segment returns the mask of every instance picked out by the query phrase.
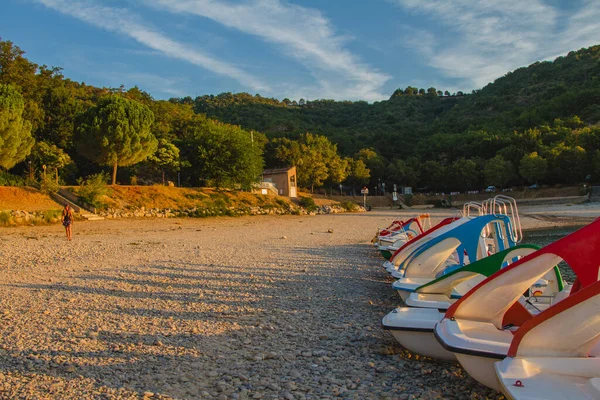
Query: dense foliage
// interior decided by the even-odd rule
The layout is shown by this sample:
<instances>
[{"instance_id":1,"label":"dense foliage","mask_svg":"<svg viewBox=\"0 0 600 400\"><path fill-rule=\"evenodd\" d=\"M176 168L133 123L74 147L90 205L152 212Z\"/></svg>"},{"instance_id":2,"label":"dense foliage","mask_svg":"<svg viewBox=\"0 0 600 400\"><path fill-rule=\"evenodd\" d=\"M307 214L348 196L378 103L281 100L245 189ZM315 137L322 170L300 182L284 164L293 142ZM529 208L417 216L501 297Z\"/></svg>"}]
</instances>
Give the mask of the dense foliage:
<instances>
[{"instance_id":1,"label":"dense foliage","mask_svg":"<svg viewBox=\"0 0 600 400\"><path fill-rule=\"evenodd\" d=\"M170 180L186 185L210 185L232 187L248 187L259 178L263 167L298 166L298 183L306 188L368 185L390 190L393 184L440 190L474 190L489 185L501 187L520 184L571 184L581 182L589 175L596 181L600 175L600 45L573 52L552 62L539 62L509 73L483 88L469 94L411 87L396 90L388 100L373 103L325 100L278 100L245 93L212 95L158 101L138 88L98 88L64 78L60 69L37 65L24 58L24 52L10 42L0 40L0 143L0 166L19 176L40 175L42 165L49 167L67 183L105 170L105 165L113 168L113 182L150 184Z\"/></svg>"},{"instance_id":2,"label":"dense foliage","mask_svg":"<svg viewBox=\"0 0 600 400\"><path fill-rule=\"evenodd\" d=\"M23 97L10 85L6 85L0 84L0 168L9 169L22 160L29 154L34 143L31 133L31 124L23 118L24 104Z\"/></svg>"}]
</instances>

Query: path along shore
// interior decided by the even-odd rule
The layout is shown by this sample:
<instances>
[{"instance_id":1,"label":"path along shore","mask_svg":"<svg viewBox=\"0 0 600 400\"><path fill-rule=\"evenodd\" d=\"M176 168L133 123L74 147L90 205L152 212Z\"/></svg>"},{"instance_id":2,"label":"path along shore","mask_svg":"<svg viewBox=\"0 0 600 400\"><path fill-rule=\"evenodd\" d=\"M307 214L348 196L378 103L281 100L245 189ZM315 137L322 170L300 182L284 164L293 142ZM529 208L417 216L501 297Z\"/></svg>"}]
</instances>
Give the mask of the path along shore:
<instances>
[{"instance_id":1,"label":"path along shore","mask_svg":"<svg viewBox=\"0 0 600 400\"><path fill-rule=\"evenodd\" d=\"M401 349L392 337L380 328L380 319L400 302L389 286L391 281L380 267L382 260L369 243L377 227L387 226L392 219L416 215L420 211L376 210L368 213L309 216L279 216L197 219L122 220L75 223L73 242L66 242L61 226L0 228L0 398L133 398L298 399L349 398L360 399L399 398L500 398L499 394L477 384L457 365L420 358ZM587 223L600 214L597 205L521 208L524 229ZM428 210L435 220L453 212Z\"/></svg>"}]
</instances>

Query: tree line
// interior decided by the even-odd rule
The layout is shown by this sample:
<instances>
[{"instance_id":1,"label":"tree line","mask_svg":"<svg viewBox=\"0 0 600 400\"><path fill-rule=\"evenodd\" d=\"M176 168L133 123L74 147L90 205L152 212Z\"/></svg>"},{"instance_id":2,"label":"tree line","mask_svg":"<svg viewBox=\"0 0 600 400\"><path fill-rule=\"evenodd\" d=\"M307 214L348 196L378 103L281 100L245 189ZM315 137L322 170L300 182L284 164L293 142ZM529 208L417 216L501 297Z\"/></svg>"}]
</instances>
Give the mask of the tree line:
<instances>
[{"instance_id":1,"label":"tree line","mask_svg":"<svg viewBox=\"0 0 600 400\"><path fill-rule=\"evenodd\" d=\"M501 187L526 183L569 184L580 182L588 175L600 178L600 45L574 52L553 62L537 63L515 71L470 94L443 92L434 88L422 89L411 87L396 90L389 100L374 103L325 100L280 100L242 93L156 100L139 88L100 88L73 81L63 76L60 68L33 64L15 44L0 40L0 184L30 180L70 184L101 171L110 170L112 183L149 184L177 181L182 185L248 188L260 178L263 168L297 165L299 185L306 188L373 185L396 184L443 191L470 190L490 185Z\"/></svg>"},{"instance_id":2,"label":"tree line","mask_svg":"<svg viewBox=\"0 0 600 400\"><path fill-rule=\"evenodd\" d=\"M20 181L11 178L23 177L29 180L40 180L46 184L52 179L56 186L61 183L73 184L92 174L110 168L112 183L150 184L176 180L182 185L247 188L260 179L265 166L264 153L267 146L270 162L288 165L298 165L298 183L304 187L317 188L326 182L342 183L359 173L358 185L370 177L366 168L358 161L340 157L336 146L323 136L307 133L301 140L290 142L269 140L261 132L244 129L235 124L224 123L195 112L192 104L179 99L157 100L138 88L98 88L64 78L60 69L37 65L26 59L22 50L9 41L0 41L0 167L4 170L2 183Z\"/></svg>"}]
</instances>

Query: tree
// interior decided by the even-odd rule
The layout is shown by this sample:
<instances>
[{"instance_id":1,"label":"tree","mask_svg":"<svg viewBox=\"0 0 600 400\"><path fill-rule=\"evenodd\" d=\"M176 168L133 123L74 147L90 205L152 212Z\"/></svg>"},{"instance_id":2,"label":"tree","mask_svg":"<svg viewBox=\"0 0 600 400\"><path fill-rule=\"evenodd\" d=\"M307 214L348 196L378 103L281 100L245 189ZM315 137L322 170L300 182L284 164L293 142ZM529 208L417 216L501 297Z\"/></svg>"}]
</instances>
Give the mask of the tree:
<instances>
[{"instance_id":1,"label":"tree","mask_svg":"<svg viewBox=\"0 0 600 400\"><path fill-rule=\"evenodd\" d=\"M9 85L0 84L0 167L6 169L10 169L19 162L23 160L29 155L34 144L34 140L31 134L31 124L23 118L24 104L24 100L22 96L13 86Z\"/></svg>"},{"instance_id":2,"label":"tree","mask_svg":"<svg viewBox=\"0 0 600 400\"><path fill-rule=\"evenodd\" d=\"M218 188L223 187L235 188L238 184L245 188L250 188L251 184L257 181L263 170L264 162L262 155L263 148L261 135L254 133L254 141L252 141L251 134L238 126L226 124L207 118L203 115L196 115L182 126L180 147L184 160L189 166L188 172L198 177L198 181L202 184L214 185Z\"/></svg>"},{"instance_id":3,"label":"tree","mask_svg":"<svg viewBox=\"0 0 600 400\"><path fill-rule=\"evenodd\" d=\"M408 163L401 159L396 159L395 161L389 164L387 171L387 178L393 182L393 183L397 183L403 186L413 186L416 182L418 178L418 174L417 170L410 165L412 163Z\"/></svg>"},{"instance_id":4,"label":"tree","mask_svg":"<svg viewBox=\"0 0 600 400\"><path fill-rule=\"evenodd\" d=\"M521 158L519 166L519 171L521 175L527 182L532 183L537 183L541 180L545 178L548 169L548 165L547 160L539 156L537 152L533 152L526 155Z\"/></svg>"},{"instance_id":5,"label":"tree","mask_svg":"<svg viewBox=\"0 0 600 400\"><path fill-rule=\"evenodd\" d=\"M349 159L340 157L337 152L329 159L327 164L328 168L329 175L328 180L333 184L339 184L346 180L349 173Z\"/></svg>"},{"instance_id":6,"label":"tree","mask_svg":"<svg viewBox=\"0 0 600 400\"><path fill-rule=\"evenodd\" d=\"M72 163L71 157L55 145L43 141L36 143L33 149L33 153L34 157L40 164L52 169L54 169L55 173L56 185L59 185L59 177L58 170Z\"/></svg>"},{"instance_id":7,"label":"tree","mask_svg":"<svg viewBox=\"0 0 600 400\"><path fill-rule=\"evenodd\" d=\"M180 152L178 148L172 143L165 139L160 138L159 141L157 151L153 154L148 157L148 161L158 166L161 170L162 180L162 184L165 185L165 170L168 169L173 170L177 170L180 166Z\"/></svg>"},{"instance_id":8,"label":"tree","mask_svg":"<svg viewBox=\"0 0 600 400\"><path fill-rule=\"evenodd\" d=\"M477 168L477 164L472 159L466 159L462 157L452 163L449 169L448 173L453 186L464 190L468 190L472 189L479 179L480 170Z\"/></svg>"},{"instance_id":9,"label":"tree","mask_svg":"<svg viewBox=\"0 0 600 400\"><path fill-rule=\"evenodd\" d=\"M484 170L484 174L485 180L487 185L493 185L499 187L504 187L514 176L514 169L513 164L509 161L505 160L502 156L498 155L490 159L485 162Z\"/></svg>"},{"instance_id":10,"label":"tree","mask_svg":"<svg viewBox=\"0 0 600 400\"><path fill-rule=\"evenodd\" d=\"M333 183L340 183L346 178L347 172L347 164L338 154L336 145L331 143L326 137L309 133L301 134L297 142L286 138L276 140L275 149L275 158L281 163L297 166L298 184L304 187L310 187L313 192L315 187L322 186L325 181L329 179Z\"/></svg>"},{"instance_id":11,"label":"tree","mask_svg":"<svg viewBox=\"0 0 600 400\"><path fill-rule=\"evenodd\" d=\"M112 177L112 185L116 184L117 167L133 165L143 160L156 151L158 142L151 132L151 128L154 118L152 111L146 106L134 101L115 95L111 95L100 100L99 104L81 115L77 121L76 130L79 137L78 144L78 151L87 158L101 165L112 166L113 170Z\"/></svg>"},{"instance_id":12,"label":"tree","mask_svg":"<svg viewBox=\"0 0 600 400\"><path fill-rule=\"evenodd\" d=\"M387 161L372 148L363 148L356 153L355 158L362 160L363 162L370 171L371 179L372 181L376 179L381 179L385 177Z\"/></svg>"},{"instance_id":13,"label":"tree","mask_svg":"<svg viewBox=\"0 0 600 400\"><path fill-rule=\"evenodd\" d=\"M566 146L561 143L550 150L549 161L549 168L552 174L562 182L570 184L576 183L584 179L587 174L586 150L579 146Z\"/></svg>"},{"instance_id":14,"label":"tree","mask_svg":"<svg viewBox=\"0 0 600 400\"><path fill-rule=\"evenodd\" d=\"M442 164L436 161L432 160L427 160L421 164L419 168L420 172L420 180L423 184L429 188L436 189L443 188L445 180L444 177L445 177L446 169Z\"/></svg>"},{"instance_id":15,"label":"tree","mask_svg":"<svg viewBox=\"0 0 600 400\"><path fill-rule=\"evenodd\" d=\"M354 187L355 186L362 186L368 183L370 178L370 170L366 166L364 162L360 159L354 159L348 158L349 172L347 178L347 182Z\"/></svg>"}]
</instances>

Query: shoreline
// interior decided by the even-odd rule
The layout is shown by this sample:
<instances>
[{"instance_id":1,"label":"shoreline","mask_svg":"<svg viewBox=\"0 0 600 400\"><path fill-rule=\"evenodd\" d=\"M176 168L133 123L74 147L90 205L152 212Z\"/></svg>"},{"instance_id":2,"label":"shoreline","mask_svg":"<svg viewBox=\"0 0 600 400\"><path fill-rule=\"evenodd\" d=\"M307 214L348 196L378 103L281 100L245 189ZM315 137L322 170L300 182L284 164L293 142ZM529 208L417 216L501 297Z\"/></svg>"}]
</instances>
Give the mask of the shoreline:
<instances>
[{"instance_id":1,"label":"shoreline","mask_svg":"<svg viewBox=\"0 0 600 400\"><path fill-rule=\"evenodd\" d=\"M519 214L523 230L529 230L548 229L569 226L582 226L590 223L600 216L600 203L581 203L577 204L526 205L519 207ZM418 208L400 209L385 207L373 208L371 212L350 212L338 213L334 215L351 214L355 215L364 214L379 213L383 215L388 215L390 224L393 219L405 219L421 214L430 214L432 226L444 218L451 217L457 214L461 209ZM281 214L279 215L249 215L202 217L171 217L167 218L147 217L127 217L106 219L106 221L117 221L125 223L136 221L156 221L160 220L173 221L219 221L236 220L240 218L284 218L294 216L290 214ZM40 223L35 225L0 226L0 229L21 229L51 227L60 226L60 223ZM96 224L102 221L92 221L78 220L77 224L86 223ZM387 226L383 220L382 227Z\"/></svg>"}]
</instances>

